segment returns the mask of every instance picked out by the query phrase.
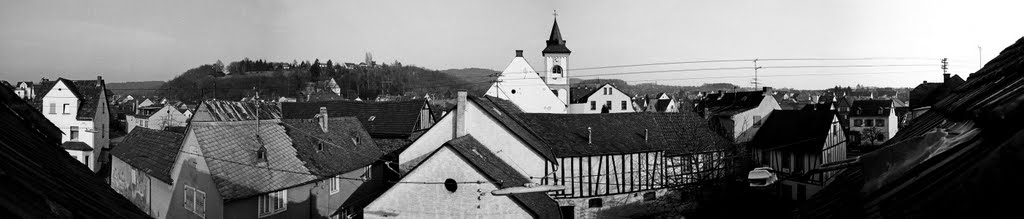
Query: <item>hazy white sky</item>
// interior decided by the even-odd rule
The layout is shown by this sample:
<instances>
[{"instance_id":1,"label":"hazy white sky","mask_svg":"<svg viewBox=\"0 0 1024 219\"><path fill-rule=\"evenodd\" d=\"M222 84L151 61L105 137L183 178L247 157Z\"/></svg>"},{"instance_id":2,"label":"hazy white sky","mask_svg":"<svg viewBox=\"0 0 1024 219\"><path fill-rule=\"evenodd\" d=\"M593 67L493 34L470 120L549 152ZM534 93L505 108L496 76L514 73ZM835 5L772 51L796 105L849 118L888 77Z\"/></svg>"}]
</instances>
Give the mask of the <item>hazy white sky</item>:
<instances>
[{"instance_id":1,"label":"hazy white sky","mask_svg":"<svg viewBox=\"0 0 1024 219\"><path fill-rule=\"evenodd\" d=\"M892 1L573 1L490 1L462 0L416 1L139 1L135 0L49 1L3 0L0 4L0 79L15 81L62 77L87 80L101 74L109 81L169 80L189 68L219 60L230 61L245 58L285 61L320 58L344 62L360 62L365 52L372 52L379 62L399 61L435 69L478 67L501 70L510 62L516 48L526 50L526 56L538 71L543 71L540 53L551 27L552 10L558 9L561 32L573 51L568 72L574 76L644 71L753 66L748 62L655 66L584 70L578 68L651 63L727 59L911 57L932 58L925 60L801 61L759 61L761 81L775 87L822 88L837 85L914 86L924 80L941 80L938 58L949 57L951 72L965 76L978 68L978 46L983 47L981 57L986 61L1024 35L1019 21L1024 21L1024 1ZM664 84L696 85L718 81L748 85L753 70L738 70L677 72L604 76L632 81L657 80ZM783 69L772 66L839 65L911 65L931 64L935 66ZM827 76L784 76L780 75L831 74Z\"/></svg>"}]
</instances>

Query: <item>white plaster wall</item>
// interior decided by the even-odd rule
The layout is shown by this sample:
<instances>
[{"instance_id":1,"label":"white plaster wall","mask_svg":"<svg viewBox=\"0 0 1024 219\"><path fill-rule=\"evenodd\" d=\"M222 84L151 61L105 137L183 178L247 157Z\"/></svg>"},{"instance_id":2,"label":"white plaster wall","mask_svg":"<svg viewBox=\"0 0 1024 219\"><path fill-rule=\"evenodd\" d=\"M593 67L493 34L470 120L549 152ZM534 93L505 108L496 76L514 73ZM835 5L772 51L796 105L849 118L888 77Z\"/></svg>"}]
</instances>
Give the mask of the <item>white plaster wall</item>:
<instances>
[{"instance_id":1,"label":"white plaster wall","mask_svg":"<svg viewBox=\"0 0 1024 219\"><path fill-rule=\"evenodd\" d=\"M164 107L154 113L147 119L148 121L147 128L158 130L163 130L163 128L170 126L185 126L188 118L183 114L175 108L168 105L165 105Z\"/></svg>"},{"instance_id":2,"label":"white plaster wall","mask_svg":"<svg viewBox=\"0 0 1024 219\"><path fill-rule=\"evenodd\" d=\"M47 95L43 98L42 114L63 132L61 142L71 141L71 126L78 126L78 137L76 141L83 142L97 150L99 150L96 145L94 133L85 130L94 130L94 125L93 121L80 121L76 119L79 101L63 82L58 81ZM95 171L98 167L96 162L99 158L90 155L89 161L85 160L82 154L78 153L79 159L81 161ZM50 105L55 104L54 114L50 114ZM65 114L63 104L69 104ZM73 152L82 152L69 150L69 153Z\"/></svg>"},{"instance_id":3,"label":"white plaster wall","mask_svg":"<svg viewBox=\"0 0 1024 219\"><path fill-rule=\"evenodd\" d=\"M379 212L387 212L395 215L386 218L532 218L529 212L507 196L494 196L489 193L499 188L494 184L488 183L477 184L473 183L457 184L457 189L453 192L448 191L443 184L425 184L405 183L401 182L443 182L447 179L453 179L457 182L491 181L448 147L444 147L403 178L400 182L379 197L364 209L364 218L385 218Z\"/></svg>"},{"instance_id":4,"label":"white plaster wall","mask_svg":"<svg viewBox=\"0 0 1024 219\"><path fill-rule=\"evenodd\" d=\"M762 122L766 119L773 110L779 110L782 108L772 96L766 96L761 102L758 107L744 112L733 115L732 119L734 122L734 138L737 143L748 142L756 133L756 129L751 129L755 123L754 116L760 116Z\"/></svg>"},{"instance_id":5,"label":"white plaster wall","mask_svg":"<svg viewBox=\"0 0 1024 219\"><path fill-rule=\"evenodd\" d=\"M590 114L601 113L602 106L605 105L606 101L612 101L609 113L631 113L636 111L629 96L612 86L607 84L599 88L597 92L588 97L587 102L581 103L571 104L570 109L570 113L575 114ZM596 101L596 109L591 110L590 106L590 101ZM611 94L606 94L602 89L611 88ZM626 109L622 110L622 101L625 101L626 105Z\"/></svg>"},{"instance_id":6,"label":"white plaster wall","mask_svg":"<svg viewBox=\"0 0 1024 219\"><path fill-rule=\"evenodd\" d=\"M508 100L514 103L526 112L533 113L567 113L567 102L563 101L556 96L533 68L521 57L515 57L509 65L487 91L486 95Z\"/></svg>"}]
</instances>

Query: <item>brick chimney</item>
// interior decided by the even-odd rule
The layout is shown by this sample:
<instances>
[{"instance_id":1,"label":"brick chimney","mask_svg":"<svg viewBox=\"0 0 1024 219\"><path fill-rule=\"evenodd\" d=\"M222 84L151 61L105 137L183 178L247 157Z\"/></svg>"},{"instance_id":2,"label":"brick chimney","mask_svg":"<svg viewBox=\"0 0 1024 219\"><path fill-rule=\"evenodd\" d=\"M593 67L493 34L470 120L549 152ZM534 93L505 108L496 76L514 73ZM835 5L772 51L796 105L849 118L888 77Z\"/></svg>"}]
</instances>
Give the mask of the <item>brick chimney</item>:
<instances>
[{"instance_id":1,"label":"brick chimney","mask_svg":"<svg viewBox=\"0 0 1024 219\"><path fill-rule=\"evenodd\" d=\"M523 57L523 50L515 50L516 54L516 57Z\"/></svg>"},{"instance_id":2,"label":"brick chimney","mask_svg":"<svg viewBox=\"0 0 1024 219\"><path fill-rule=\"evenodd\" d=\"M766 86L764 87L763 88L763 92L765 96L772 95L773 89L772 91L772 87L768 87Z\"/></svg>"},{"instance_id":3,"label":"brick chimney","mask_svg":"<svg viewBox=\"0 0 1024 219\"><path fill-rule=\"evenodd\" d=\"M466 135L466 119L467 97L468 95L466 90L459 90L457 94L457 105L455 111L455 121L454 127L453 138L457 138Z\"/></svg>"},{"instance_id":4,"label":"brick chimney","mask_svg":"<svg viewBox=\"0 0 1024 219\"><path fill-rule=\"evenodd\" d=\"M318 122L323 132L327 133L329 130L329 121L328 117L327 108L325 107L320 107L319 112L316 116L317 119L318 117Z\"/></svg>"},{"instance_id":5,"label":"brick chimney","mask_svg":"<svg viewBox=\"0 0 1024 219\"><path fill-rule=\"evenodd\" d=\"M951 74L949 73L944 73L943 76L943 83L949 83L951 76Z\"/></svg>"}]
</instances>

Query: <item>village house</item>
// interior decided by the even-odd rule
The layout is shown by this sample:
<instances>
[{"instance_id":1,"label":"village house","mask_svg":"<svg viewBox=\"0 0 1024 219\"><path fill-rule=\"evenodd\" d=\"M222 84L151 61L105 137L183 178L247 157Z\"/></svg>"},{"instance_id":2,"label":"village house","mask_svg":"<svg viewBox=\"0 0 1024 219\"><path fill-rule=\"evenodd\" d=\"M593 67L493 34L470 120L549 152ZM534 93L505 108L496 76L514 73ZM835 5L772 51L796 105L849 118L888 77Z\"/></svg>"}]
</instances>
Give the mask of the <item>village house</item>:
<instances>
[{"instance_id":1,"label":"village house","mask_svg":"<svg viewBox=\"0 0 1024 219\"><path fill-rule=\"evenodd\" d=\"M937 100L928 111L919 116L877 150L860 156L834 170L840 171L831 183L798 209L792 217L797 218L1001 218L1018 214L1019 209L1010 201L1024 194L1023 179L1015 170L1020 167L1024 146L1024 133L1021 92L1024 88L1024 78L1020 69L1024 68L1024 37L1000 53L944 98Z\"/></svg>"},{"instance_id":2,"label":"village house","mask_svg":"<svg viewBox=\"0 0 1024 219\"><path fill-rule=\"evenodd\" d=\"M679 112L679 104L676 99L669 95L665 93L661 93L652 98L647 98L647 104L643 104L647 107L641 110L644 112Z\"/></svg>"},{"instance_id":3,"label":"village house","mask_svg":"<svg viewBox=\"0 0 1024 219\"><path fill-rule=\"evenodd\" d=\"M524 59L522 50L516 50L516 56L502 72L487 91L486 95L508 100L514 103L526 112L537 113L569 113L570 104L572 97L570 93L568 59L571 52L565 45L566 41L562 39L556 20L553 25L550 36L546 43L546 47L542 50L542 54L545 59L545 71L538 72Z\"/></svg>"},{"instance_id":4,"label":"village house","mask_svg":"<svg viewBox=\"0 0 1024 219\"><path fill-rule=\"evenodd\" d=\"M64 137L61 128L56 126L42 113L35 107L6 87L0 87L0 125L0 161L0 168L4 174L0 179L0 204L0 215L6 218L145 218L147 215L111 189L102 178L97 176L92 170L81 164L82 160L71 157L61 146Z\"/></svg>"},{"instance_id":5,"label":"village house","mask_svg":"<svg viewBox=\"0 0 1024 219\"><path fill-rule=\"evenodd\" d=\"M825 164L833 163L847 159L846 148L846 137L834 111L824 110L776 110L771 113L752 140L748 143L754 156L755 162L762 166L771 167L779 177L777 193L784 199L797 200L806 200L822 188L834 176L836 172L812 173L816 169Z\"/></svg>"},{"instance_id":6,"label":"village house","mask_svg":"<svg viewBox=\"0 0 1024 219\"><path fill-rule=\"evenodd\" d=\"M439 120L437 124L401 153L399 163L401 172L410 174L447 142L464 135L471 135L476 142L496 154L498 158L535 184L566 186L567 190L551 194L562 208L562 213L579 217L595 217L602 211L663 196L667 188L695 182L702 178L695 173L723 173L725 165L724 158L731 147L729 141L713 133L706 125L703 119L690 113L561 114L525 113L512 102L492 97L468 97L461 91L456 109Z\"/></svg>"},{"instance_id":7,"label":"village house","mask_svg":"<svg viewBox=\"0 0 1024 219\"><path fill-rule=\"evenodd\" d=\"M860 143L860 145L877 145L891 138L897 133L899 120L896 115L892 100L859 100L853 102L849 116L850 124L850 132L852 140Z\"/></svg>"},{"instance_id":8,"label":"village house","mask_svg":"<svg viewBox=\"0 0 1024 219\"><path fill-rule=\"evenodd\" d=\"M126 116L127 131L130 132L137 127L143 127L156 130L162 130L167 127L184 127L191 115L190 111L188 116L178 108L171 104L153 104L148 106L139 107L134 115Z\"/></svg>"},{"instance_id":9,"label":"village house","mask_svg":"<svg viewBox=\"0 0 1024 219\"><path fill-rule=\"evenodd\" d=\"M935 103L952 93L953 89L965 83L965 81L958 75L952 75L948 73L943 73L943 80L941 83L937 83L925 81L910 91L909 100L909 114L903 121L907 124L912 120L917 117L924 114Z\"/></svg>"},{"instance_id":10,"label":"village house","mask_svg":"<svg viewBox=\"0 0 1024 219\"><path fill-rule=\"evenodd\" d=\"M358 213L361 207L350 210L342 207L344 203L351 201L360 190L377 190L386 185L383 180L378 179L387 170L384 166L376 165L384 153L375 145L355 117L331 117L327 108L321 108L319 113L304 118L280 119L280 112L268 108L278 108L273 104L250 102L205 101L199 107L181 143L181 151L177 156L171 171L174 186L167 218L305 218L341 217L353 212Z\"/></svg>"},{"instance_id":11,"label":"village house","mask_svg":"<svg viewBox=\"0 0 1024 219\"><path fill-rule=\"evenodd\" d=\"M108 98L111 94L106 89L102 77L97 77L97 80L71 80L60 78L54 81L42 81L38 96L39 110L64 133L62 137L62 147L71 155L94 171L99 171L103 161L102 157L109 145L110 121Z\"/></svg>"},{"instance_id":12,"label":"village house","mask_svg":"<svg viewBox=\"0 0 1024 219\"><path fill-rule=\"evenodd\" d=\"M23 81L17 83L14 88L14 91L17 96L23 99L25 99L29 100L34 99L36 95L33 82L27 81Z\"/></svg>"},{"instance_id":13,"label":"village house","mask_svg":"<svg viewBox=\"0 0 1024 219\"><path fill-rule=\"evenodd\" d=\"M173 182L171 178L171 168L174 164L183 135L178 133L156 130L140 127L128 133L122 142L111 150L112 158L110 180L110 187L129 200L137 207L147 213L154 218L166 218L173 189Z\"/></svg>"},{"instance_id":14,"label":"village house","mask_svg":"<svg viewBox=\"0 0 1024 219\"><path fill-rule=\"evenodd\" d=\"M577 87L570 89L571 96L569 113L576 114L611 113L633 113L637 111L634 107L631 100L630 95L623 92L618 89L612 84L608 83L600 86L591 88L585 87Z\"/></svg>"},{"instance_id":15,"label":"village house","mask_svg":"<svg viewBox=\"0 0 1024 219\"><path fill-rule=\"evenodd\" d=\"M773 96L770 87L764 87L763 91L737 92L728 93L721 91L715 93L703 95L700 99L696 100L696 104L695 109L697 113L703 116L713 124L717 124L718 127L713 127L721 133L731 138L734 142L738 143L747 142L752 138L763 121L772 111L781 109L781 107Z\"/></svg>"}]
</instances>

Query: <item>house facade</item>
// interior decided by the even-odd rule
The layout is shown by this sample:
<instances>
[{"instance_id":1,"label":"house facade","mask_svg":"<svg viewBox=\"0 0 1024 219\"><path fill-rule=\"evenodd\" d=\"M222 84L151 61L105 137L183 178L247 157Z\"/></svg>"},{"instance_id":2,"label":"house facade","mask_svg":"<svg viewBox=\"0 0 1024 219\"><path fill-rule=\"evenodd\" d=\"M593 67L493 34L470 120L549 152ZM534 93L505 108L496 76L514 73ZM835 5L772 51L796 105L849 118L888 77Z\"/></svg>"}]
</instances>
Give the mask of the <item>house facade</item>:
<instances>
[{"instance_id":1,"label":"house facade","mask_svg":"<svg viewBox=\"0 0 1024 219\"><path fill-rule=\"evenodd\" d=\"M847 159L846 138L835 111L817 110L775 110L766 120L761 130L748 144L751 148L754 162L761 166L771 167L778 176L780 181L776 185L775 192L782 198L792 200L806 200L816 193L831 180L836 171L815 171L825 164L835 163Z\"/></svg>"},{"instance_id":2,"label":"house facade","mask_svg":"<svg viewBox=\"0 0 1024 219\"><path fill-rule=\"evenodd\" d=\"M706 95L696 101L695 110L709 120L714 124L718 124L716 128L721 133L732 138L734 142L740 143L749 141L754 135L763 121L772 111L781 109L781 107L775 98L771 94L771 88L765 87L763 91L749 92L736 92L730 93L720 92Z\"/></svg>"},{"instance_id":3,"label":"house facade","mask_svg":"<svg viewBox=\"0 0 1024 219\"><path fill-rule=\"evenodd\" d=\"M14 90L15 95L23 99L34 99L36 95L35 96L35 92L33 82L25 81L21 82L19 82L15 85Z\"/></svg>"},{"instance_id":4,"label":"house facade","mask_svg":"<svg viewBox=\"0 0 1024 219\"><path fill-rule=\"evenodd\" d=\"M62 137L63 146L68 153L94 171L98 171L101 165L101 151L109 145L110 120L108 102L108 95L101 77L96 80L70 80L61 78L57 80L42 83L42 91L39 95L41 110L46 117L65 133Z\"/></svg>"},{"instance_id":5,"label":"house facade","mask_svg":"<svg viewBox=\"0 0 1024 219\"><path fill-rule=\"evenodd\" d=\"M190 111L188 116L180 110L170 104L156 104L144 107L140 107L135 115L126 116L127 131L130 132L136 127L143 127L156 130L162 130L166 127L182 127L186 125L191 113Z\"/></svg>"},{"instance_id":6,"label":"house facade","mask_svg":"<svg viewBox=\"0 0 1024 219\"><path fill-rule=\"evenodd\" d=\"M143 128L138 128L128 134L122 143L111 150L112 160L111 166L110 185L114 190L132 202L135 206L144 211L154 218L166 218L172 194L172 183L170 169L173 165L183 136L177 133Z\"/></svg>"},{"instance_id":7,"label":"house facade","mask_svg":"<svg viewBox=\"0 0 1024 219\"><path fill-rule=\"evenodd\" d=\"M595 88L580 87L571 89L571 97L569 113L574 114L616 113L632 113L637 111L633 106L630 95L625 93L618 89L613 85L609 83Z\"/></svg>"},{"instance_id":8,"label":"house facade","mask_svg":"<svg viewBox=\"0 0 1024 219\"><path fill-rule=\"evenodd\" d=\"M859 100L853 102L849 116L850 131L852 132L854 140L858 141L862 145L877 145L891 138L897 133L899 121L895 112L892 100Z\"/></svg>"},{"instance_id":9,"label":"house facade","mask_svg":"<svg viewBox=\"0 0 1024 219\"><path fill-rule=\"evenodd\" d=\"M525 111L529 112L546 113L568 113L568 104L559 97L558 94L554 93L538 72L529 64L523 56L522 50L516 50L516 56L502 72L487 91L486 95L508 100L514 103ZM564 92L568 95L568 91Z\"/></svg>"}]
</instances>

